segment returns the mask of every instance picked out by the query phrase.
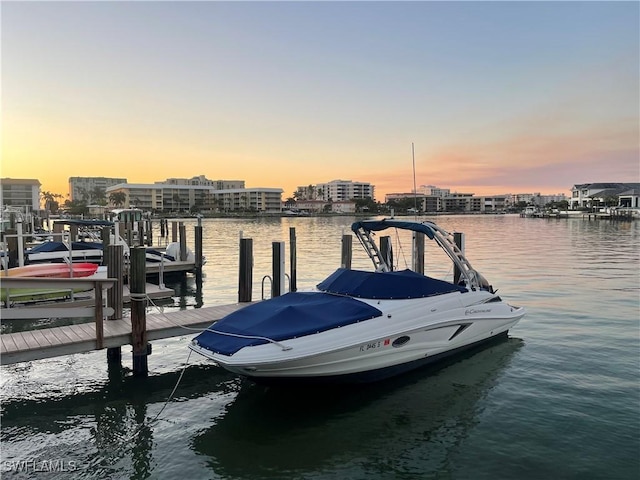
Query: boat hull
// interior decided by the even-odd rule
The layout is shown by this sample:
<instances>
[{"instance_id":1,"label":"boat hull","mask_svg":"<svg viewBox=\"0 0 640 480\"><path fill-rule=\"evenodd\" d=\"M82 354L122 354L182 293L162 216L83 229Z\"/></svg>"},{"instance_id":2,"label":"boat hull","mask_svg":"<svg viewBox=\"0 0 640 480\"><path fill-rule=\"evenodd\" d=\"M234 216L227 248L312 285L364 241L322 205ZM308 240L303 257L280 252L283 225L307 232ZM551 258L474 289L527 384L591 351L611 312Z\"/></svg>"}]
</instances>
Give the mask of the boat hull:
<instances>
[{"instance_id":1,"label":"boat hull","mask_svg":"<svg viewBox=\"0 0 640 480\"><path fill-rule=\"evenodd\" d=\"M0 276L21 277L56 278L77 278L90 276L96 273L99 265L92 263L74 263L70 265L63 263L43 263L11 268L3 272Z\"/></svg>"},{"instance_id":2,"label":"boat hull","mask_svg":"<svg viewBox=\"0 0 640 480\"><path fill-rule=\"evenodd\" d=\"M360 383L378 381L430 364L506 335L524 314L524 310L502 303L491 305L495 317L481 316L473 309L463 307L459 309L416 318L414 310L406 314L404 320L396 314L397 324L390 323L387 316L366 321L366 329L360 324L347 326L321 333L273 344L247 347L232 355L225 355L214 353L194 343L189 348L211 359L221 367L231 372L248 378L258 383L280 384L295 383ZM376 334L367 338L362 336L363 331ZM337 345L328 351L326 345ZM397 328L404 325L403 330Z\"/></svg>"},{"instance_id":3,"label":"boat hull","mask_svg":"<svg viewBox=\"0 0 640 480\"><path fill-rule=\"evenodd\" d=\"M509 332L505 331L486 339L437 354L412 361L391 366L351 373L317 376L259 376L243 375L258 384L278 386L295 385L336 384L362 384L378 382L419 369L429 367L463 355L471 351L485 348L493 344L506 340Z\"/></svg>"}]
</instances>

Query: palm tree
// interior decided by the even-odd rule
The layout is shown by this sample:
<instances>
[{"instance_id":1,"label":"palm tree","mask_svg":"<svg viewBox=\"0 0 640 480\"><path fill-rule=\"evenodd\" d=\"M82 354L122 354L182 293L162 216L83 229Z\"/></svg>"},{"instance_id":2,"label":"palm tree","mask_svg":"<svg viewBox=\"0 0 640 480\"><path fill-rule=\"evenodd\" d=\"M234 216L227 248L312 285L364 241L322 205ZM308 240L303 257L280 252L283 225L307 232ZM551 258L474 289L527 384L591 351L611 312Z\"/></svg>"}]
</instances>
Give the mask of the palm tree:
<instances>
[{"instance_id":1,"label":"palm tree","mask_svg":"<svg viewBox=\"0 0 640 480\"><path fill-rule=\"evenodd\" d=\"M63 195L54 193L47 191L43 191L41 194L42 200L44 200L44 209L52 213L56 213L59 205L56 199L63 198Z\"/></svg>"},{"instance_id":2,"label":"palm tree","mask_svg":"<svg viewBox=\"0 0 640 480\"><path fill-rule=\"evenodd\" d=\"M119 207L125 204L126 200L126 194L123 192L114 192L109 195L109 203L113 204L114 206Z\"/></svg>"},{"instance_id":3,"label":"palm tree","mask_svg":"<svg viewBox=\"0 0 640 480\"><path fill-rule=\"evenodd\" d=\"M106 204L106 195L105 188L101 187L96 187L91 190L90 194L91 202L96 203L94 204L102 205Z\"/></svg>"}]
</instances>

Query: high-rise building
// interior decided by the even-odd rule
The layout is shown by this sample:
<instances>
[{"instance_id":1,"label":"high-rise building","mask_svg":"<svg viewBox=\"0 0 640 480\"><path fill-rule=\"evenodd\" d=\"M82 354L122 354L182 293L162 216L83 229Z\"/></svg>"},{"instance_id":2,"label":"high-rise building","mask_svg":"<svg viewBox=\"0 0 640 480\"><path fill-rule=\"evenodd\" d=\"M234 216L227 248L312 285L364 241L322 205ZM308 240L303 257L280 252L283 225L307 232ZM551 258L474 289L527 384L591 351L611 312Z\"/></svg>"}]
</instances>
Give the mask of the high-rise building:
<instances>
[{"instance_id":1,"label":"high-rise building","mask_svg":"<svg viewBox=\"0 0 640 480\"><path fill-rule=\"evenodd\" d=\"M126 178L91 177L69 177L69 195L71 201L84 201L88 203L96 202L98 194L104 194L107 188L119 184L128 182Z\"/></svg>"}]
</instances>

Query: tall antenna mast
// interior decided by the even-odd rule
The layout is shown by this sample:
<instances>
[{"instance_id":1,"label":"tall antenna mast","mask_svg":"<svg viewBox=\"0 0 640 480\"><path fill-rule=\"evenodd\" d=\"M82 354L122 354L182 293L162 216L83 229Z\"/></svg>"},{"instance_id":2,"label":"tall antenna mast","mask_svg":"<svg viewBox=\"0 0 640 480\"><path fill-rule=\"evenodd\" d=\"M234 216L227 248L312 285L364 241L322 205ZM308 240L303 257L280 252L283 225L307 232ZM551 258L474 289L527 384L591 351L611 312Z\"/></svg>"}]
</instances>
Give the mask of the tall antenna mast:
<instances>
[{"instance_id":1,"label":"tall antenna mast","mask_svg":"<svg viewBox=\"0 0 640 480\"><path fill-rule=\"evenodd\" d=\"M414 144L413 141L411 145L412 149L412 153L413 171L413 175L414 197L414 212L415 218L417 221L417 212L418 214L417 205L417 195L416 178L415 159Z\"/></svg>"}]
</instances>

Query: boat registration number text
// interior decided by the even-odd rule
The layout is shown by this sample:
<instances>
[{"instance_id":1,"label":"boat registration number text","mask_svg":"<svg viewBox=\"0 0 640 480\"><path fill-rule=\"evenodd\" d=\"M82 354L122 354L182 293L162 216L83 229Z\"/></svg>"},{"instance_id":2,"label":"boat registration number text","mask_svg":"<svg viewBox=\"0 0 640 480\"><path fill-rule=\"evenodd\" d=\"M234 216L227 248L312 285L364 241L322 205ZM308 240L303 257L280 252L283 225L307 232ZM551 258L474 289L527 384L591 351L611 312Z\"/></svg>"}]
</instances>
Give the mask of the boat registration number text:
<instances>
[{"instance_id":1,"label":"boat registration number text","mask_svg":"<svg viewBox=\"0 0 640 480\"><path fill-rule=\"evenodd\" d=\"M368 343L361 345L360 344L359 350L360 352L364 352L373 349L375 349L387 346L390 344L390 339L384 339L386 340L382 340Z\"/></svg>"}]
</instances>

